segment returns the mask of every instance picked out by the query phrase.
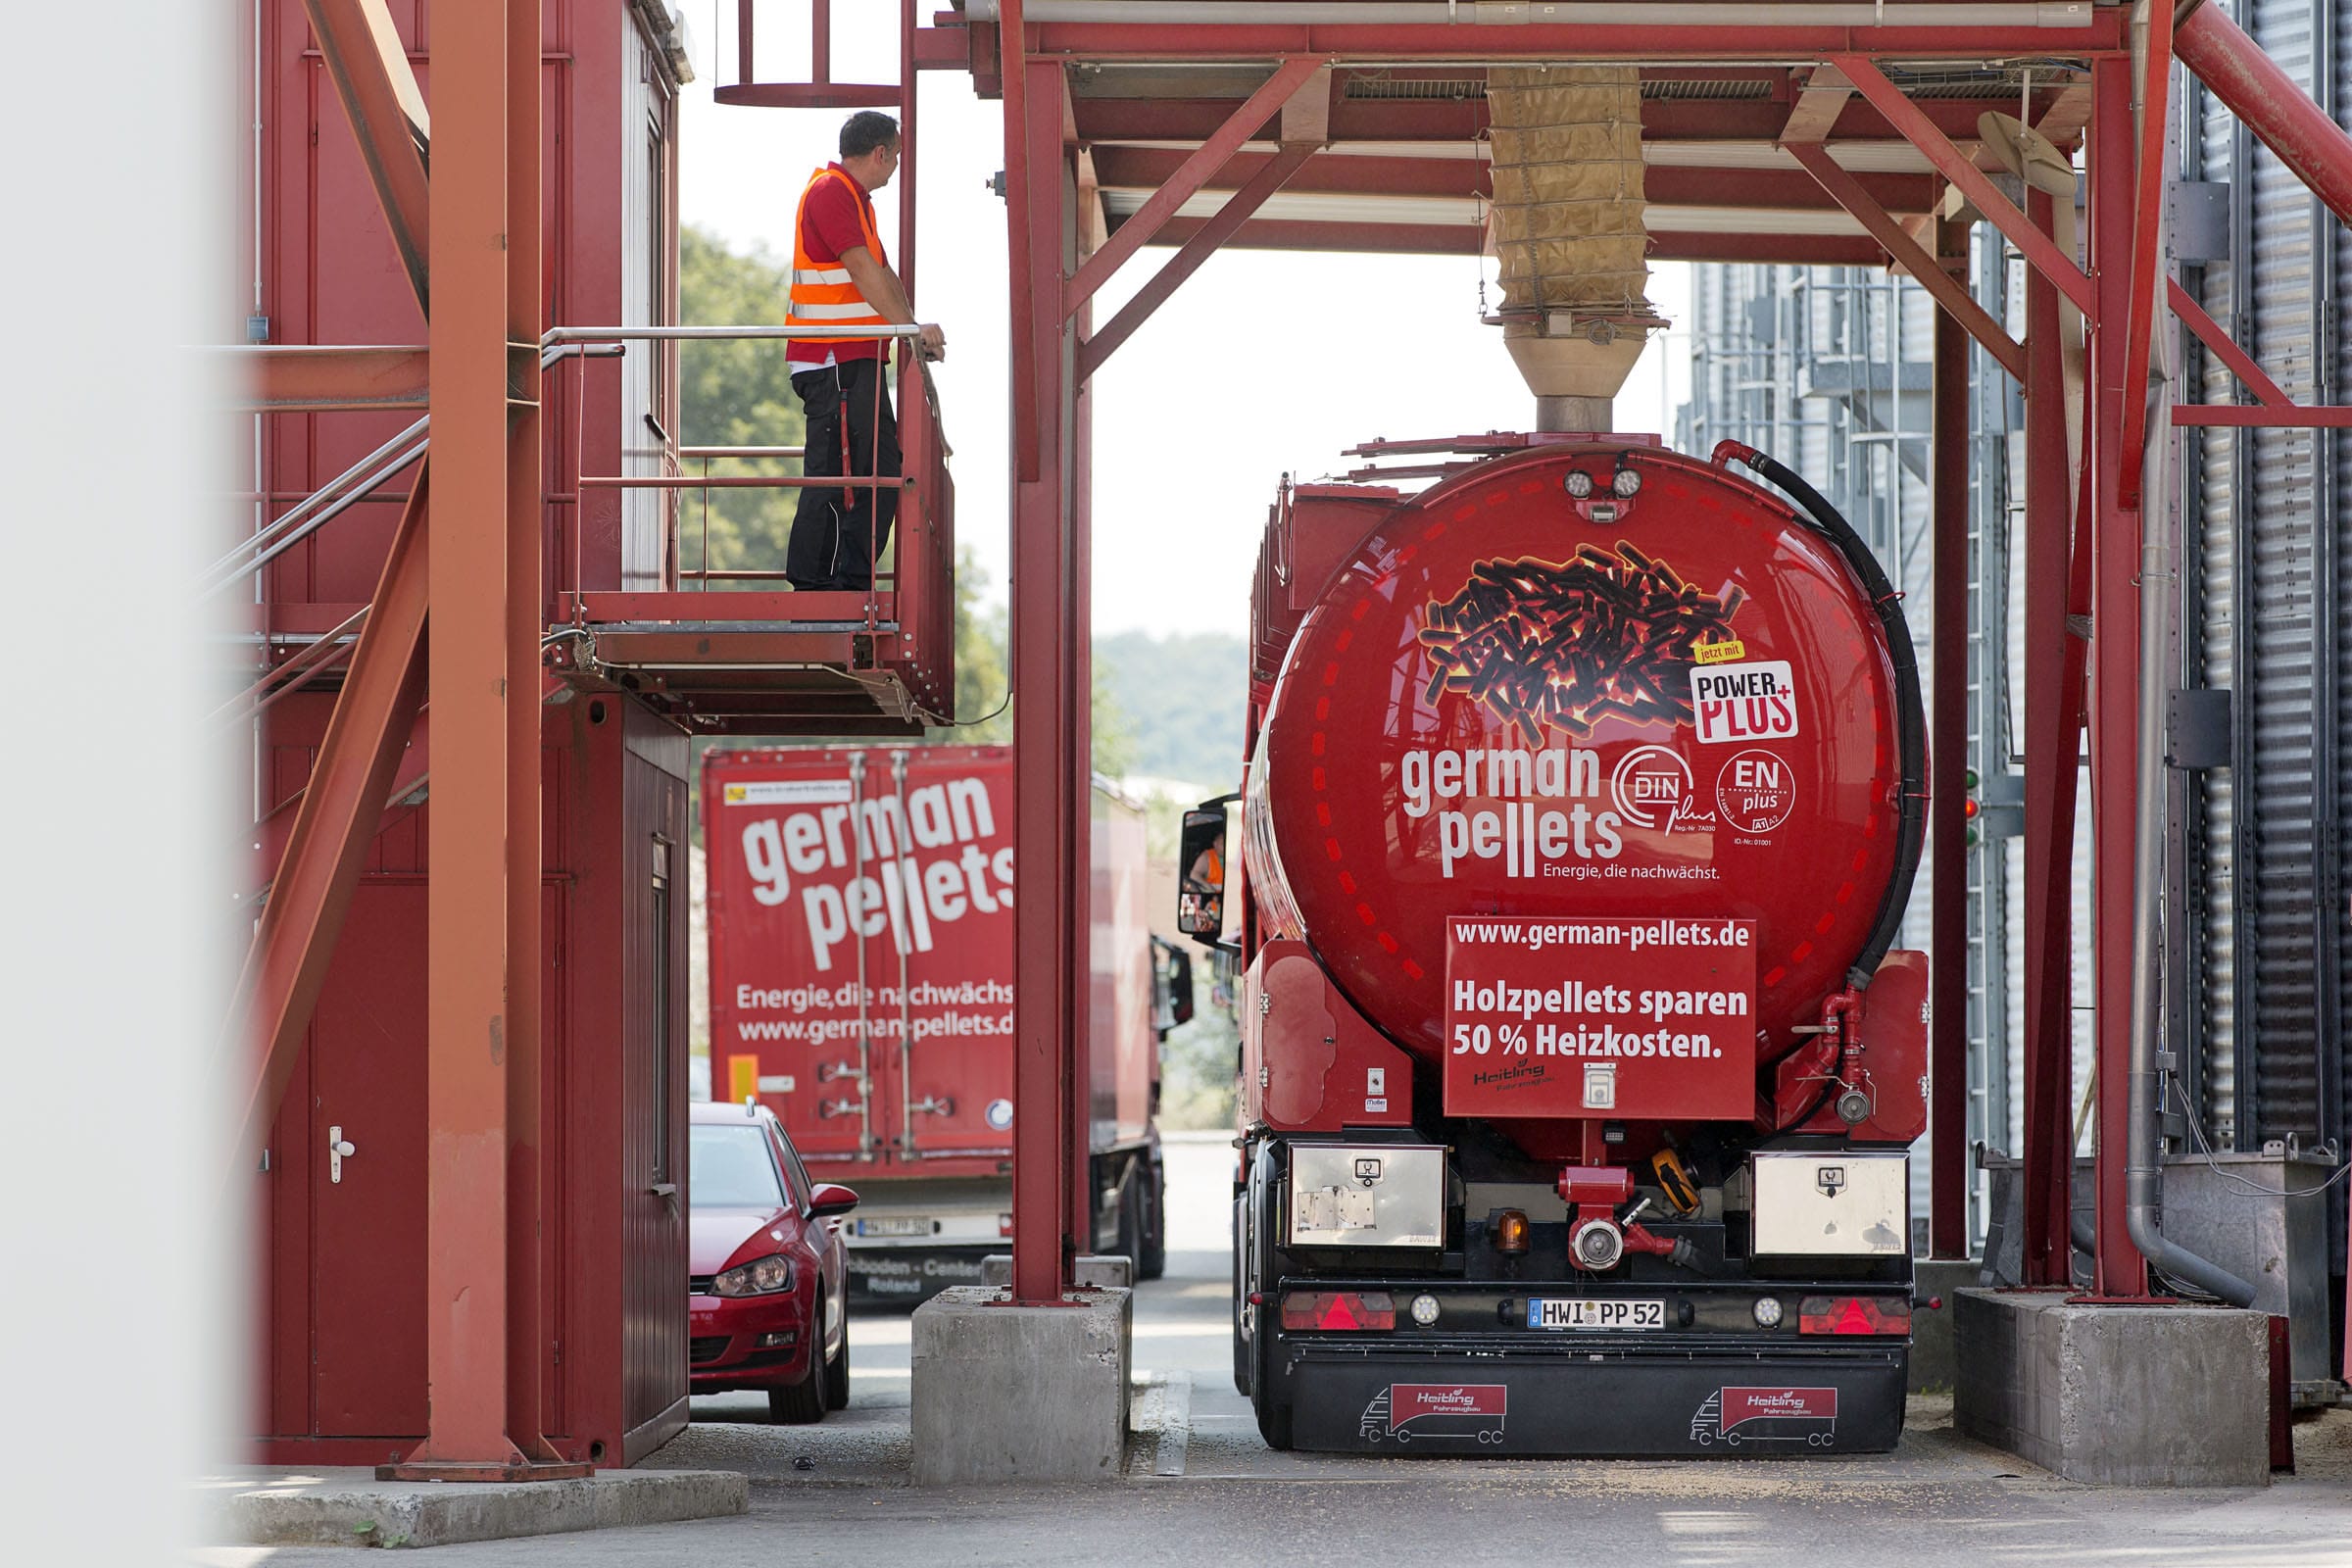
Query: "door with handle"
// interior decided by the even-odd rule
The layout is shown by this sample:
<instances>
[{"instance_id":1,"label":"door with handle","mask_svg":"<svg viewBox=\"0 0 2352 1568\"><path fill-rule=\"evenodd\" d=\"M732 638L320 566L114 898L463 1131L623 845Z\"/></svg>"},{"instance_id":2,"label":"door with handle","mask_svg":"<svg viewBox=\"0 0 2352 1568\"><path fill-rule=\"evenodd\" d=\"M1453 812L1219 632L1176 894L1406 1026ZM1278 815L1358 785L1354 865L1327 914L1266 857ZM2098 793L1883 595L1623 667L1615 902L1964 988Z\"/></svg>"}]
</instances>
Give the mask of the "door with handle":
<instances>
[{"instance_id":1,"label":"door with handle","mask_svg":"<svg viewBox=\"0 0 2352 1568\"><path fill-rule=\"evenodd\" d=\"M410 1438L424 1431L425 1103L425 888L421 879L363 878L316 1014L309 1045L313 1059L307 1172L311 1195L312 1431L321 1437Z\"/></svg>"}]
</instances>

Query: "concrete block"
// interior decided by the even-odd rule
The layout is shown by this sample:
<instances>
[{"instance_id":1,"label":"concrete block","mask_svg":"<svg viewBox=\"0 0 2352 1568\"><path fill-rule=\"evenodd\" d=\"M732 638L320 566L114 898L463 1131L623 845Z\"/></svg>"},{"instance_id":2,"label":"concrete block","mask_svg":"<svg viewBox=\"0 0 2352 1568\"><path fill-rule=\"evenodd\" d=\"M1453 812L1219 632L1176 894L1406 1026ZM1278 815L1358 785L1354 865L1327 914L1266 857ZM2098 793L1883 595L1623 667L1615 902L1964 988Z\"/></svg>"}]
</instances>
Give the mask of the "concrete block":
<instances>
[{"instance_id":1,"label":"concrete block","mask_svg":"<svg viewBox=\"0 0 2352 1568\"><path fill-rule=\"evenodd\" d=\"M2008 1450L2069 1480L2092 1484L2143 1487L2260 1487L2269 1480L2269 1330L2263 1314L2230 1307L2070 1305L2062 1293L1998 1292L1972 1288L1959 1291L1952 1319L1957 1356L1954 1422L1963 1434Z\"/></svg>"},{"instance_id":2,"label":"concrete block","mask_svg":"<svg viewBox=\"0 0 2352 1568\"><path fill-rule=\"evenodd\" d=\"M585 1479L505 1484L376 1482L368 1468L334 1468L241 1476L227 1488L227 1519L240 1541L257 1545L429 1546L744 1514L748 1508L748 1478L740 1473L711 1471L607 1471Z\"/></svg>"},{"instance_id":3,"label":"concrete block","mask_svg":"<svg viewBox=\"0 0 2352 1568\"><path fill-rule=\"evenodd\" d=\"M1973 1260L1920 1260L1915 1263L1915 1298L1907 1389L1912 1393L1951 1391L1957 1379L1953 1325L1957 1292L1982 1284L1983 1264ZM1931 1300L1940 1300L1941 1306L1930 1307Z\"/></svg>"},{"instance_id":4,"label":"concrete block","mask_svg":"<svg viewBox=\"0 0 2352 1568\"><path fill-rule=\"evenodd\" d=\"M1132 1259L1120 1254L1087 1254L1075 1258L1074 1283L1084 1289L1130 1288L1134 1285ZM986 1288L1001 1289L1010 1286L1011 1260L1010 1253L997 1253L983 1257L981 1283Z\"/></svg>"},{"instance_id":5,"label":"concrete block","mask_svg":"<svg viewBox=\"0 0 2352 1568\"><path fill-rule=\"evenodd\" d=\"M915 1310L912 1326L911 1382L912 1480L924 1486L1117 1479L1121 1472L1128 1416L1132 1298L1126 1289L1072 1292L1061 1306L1011 1306L1004 1290L959 1287L943 1291Z\"/></svg>"}]
</instances>

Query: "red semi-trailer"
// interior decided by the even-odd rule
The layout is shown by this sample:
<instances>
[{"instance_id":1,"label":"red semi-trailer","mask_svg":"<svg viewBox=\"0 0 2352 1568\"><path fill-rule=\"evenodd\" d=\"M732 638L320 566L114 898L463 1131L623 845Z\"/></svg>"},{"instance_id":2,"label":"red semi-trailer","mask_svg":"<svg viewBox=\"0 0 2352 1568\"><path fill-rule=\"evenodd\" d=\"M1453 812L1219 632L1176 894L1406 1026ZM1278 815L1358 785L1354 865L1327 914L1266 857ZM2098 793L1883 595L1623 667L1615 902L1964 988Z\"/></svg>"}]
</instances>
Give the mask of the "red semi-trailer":
<instances>
[{"instance_id":1,"label":"red semi-trailer","mask_svg":"<svg viewBox=\"0 0 2352 1568\"><path fill-rule=\"evenodd\" d=\"M1181 924L1246 964L1236 1234L1235 1376L1274 1446L1406 1453L1671 1454L1883 1450L1902 1424L1912 1288L1906 1150L1926 1125L1926 957L1890 950L1920 855L1927 761L1916 672L1894 594L1861 541L1800 478L1745 448L1694 460L1641 437L1494 436L1420 495L1369 484L1285 487L1270 516L1255 583L1248 770L1241 792L1186 815ZM1233 800L1240 854L1222 853ZM1741 462L1796 504L1731 470Z\"/></svg>"},{"instance_id":2,"label":"red semi-trailer","mask_svg":"<svg viewBox=\"0 0 2352 1568\"><path fill-rule=\"evenodd\" d=\"M713 1097L763 1102L780 1117L814 1179L855 1185L861 1200L849 1231L851 1291L858 1299L915 1302L950 1285L980 1283L983 1258L1010 1243L1014 865L1011 755L1005 748L943 746L710 752L702 764L703 824L709 862L710 1003ZM1172 1021L1148 925L1143 812L1099 778L1093 794L1090 1044L1096 1249L1129 1255L1144 1278L1164 1267L1163 1183L1157 1130L1159 1036ZM1189 1016L1189 984L1176 987Z\"/></svg>"}]
</instances>

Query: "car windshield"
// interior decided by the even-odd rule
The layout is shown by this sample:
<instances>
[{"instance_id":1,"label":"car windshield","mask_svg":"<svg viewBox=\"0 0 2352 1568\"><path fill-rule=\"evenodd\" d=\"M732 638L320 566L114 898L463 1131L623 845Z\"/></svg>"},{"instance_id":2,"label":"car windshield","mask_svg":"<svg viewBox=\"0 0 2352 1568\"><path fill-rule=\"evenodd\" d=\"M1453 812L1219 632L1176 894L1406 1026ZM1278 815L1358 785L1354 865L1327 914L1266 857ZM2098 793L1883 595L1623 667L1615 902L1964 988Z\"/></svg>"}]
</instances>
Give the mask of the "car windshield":
<instances>
[{"instance_id":1,"label":"car windshield","mask_svg":"<svg viewBox=\"0 0 2352 1568\"><path fill-rule=\"evenodd\" d=\"M698 1125L691 1127L691 1196L694 1208L772 1210L784 1206L784 1200L763 1128L748 1120L744 1125Z\"/></svg>"}]
</instances>

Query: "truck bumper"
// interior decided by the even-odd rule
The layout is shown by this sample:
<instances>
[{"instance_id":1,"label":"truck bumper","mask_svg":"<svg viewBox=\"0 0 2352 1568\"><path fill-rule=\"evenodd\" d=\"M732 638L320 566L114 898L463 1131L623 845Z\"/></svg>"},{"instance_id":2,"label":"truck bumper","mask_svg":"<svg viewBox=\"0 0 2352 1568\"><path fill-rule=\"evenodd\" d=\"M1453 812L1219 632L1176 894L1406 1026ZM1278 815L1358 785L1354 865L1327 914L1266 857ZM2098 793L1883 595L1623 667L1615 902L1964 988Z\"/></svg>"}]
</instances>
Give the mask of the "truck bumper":
<instances>
[{"instance_id":1,"label":"truck bumper","mask_svg":"<svg viewBox=\"0 0 2352 1568\"><path fill-rule=\"evenodd\" d=\"M1282 1336L1272 1348L1270 1387L1257 1391L1291 1404L1293 1444L1300 1449L1403 1455L1812 1456L1890 1450L1901 1434L1908 1344L1760 1349L1686 1338L1638 1349L1590 1343L1529 1346L1469 1341L1374 1344L1342 1336Z\"/></svg>"}]
</instances>

